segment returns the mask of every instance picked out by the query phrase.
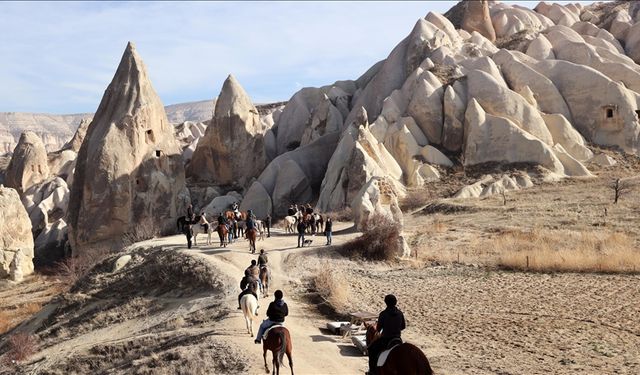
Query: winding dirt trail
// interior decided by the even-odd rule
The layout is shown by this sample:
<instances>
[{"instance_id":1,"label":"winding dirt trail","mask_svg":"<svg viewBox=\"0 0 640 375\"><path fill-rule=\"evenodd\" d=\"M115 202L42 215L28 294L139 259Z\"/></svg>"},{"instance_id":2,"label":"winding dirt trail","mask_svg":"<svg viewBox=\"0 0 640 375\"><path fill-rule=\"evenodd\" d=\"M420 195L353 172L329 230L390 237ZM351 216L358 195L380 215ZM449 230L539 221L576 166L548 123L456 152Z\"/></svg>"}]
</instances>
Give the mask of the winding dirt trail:
<instances>
[{"instance_id":1,"label":"winding dirt trail","mask_svg":"<svg viewBox=\"0 0 640 375\"><path fill-rule=\"evenodd\" d=\"M324 335L320 328L326 326L327 319L319 315L314 307L305 302L303 297L295 292L294 283L301 282L295 275L289 274L285 261L287 254L305 251L296 247L297 236L284 234L277 230L272 230L272 237L256 243L258 249L264 248L267 253L272 274L271 294L277 289L283 290L285 300L289 307L289 315L286 319L286 326L292 335L293 349L293 366L296 374L360 374L366 372L366 359L347 341L338 336ZM241 240L222 249L217 246L217 237L214 232L214 246L202 246L206 236L200 235L200 247L191 250L183 249L184 252L207 260L236 282L236 290L239 294L239 283L245 269L257 255L249 254L247 241ZM249 371L252 375L265 373L262 355L262 345L256 345L247 332L244 319L240 310L236 310L237 302L237 293L233 292L226 300L233 311L214 327L214 334L221 336L231 344L240 348L253 359ZM271 295L260 300L259 319L254 324L254 332L257 332L259 323L265 318L266 308L272 299ZM337 245L355 236L353 233L334 235L333 243ZM174 236L165 239L167 245L185 244L183 236ZM312 237L314 246L324 245L325 239L321 236ZM271 370L271 352L267 356L267 362ZM336 230L343 229L347 226L336 223ZM286 374L291 373L287 366L281 373Z\"/></svg>"}]
</instances>

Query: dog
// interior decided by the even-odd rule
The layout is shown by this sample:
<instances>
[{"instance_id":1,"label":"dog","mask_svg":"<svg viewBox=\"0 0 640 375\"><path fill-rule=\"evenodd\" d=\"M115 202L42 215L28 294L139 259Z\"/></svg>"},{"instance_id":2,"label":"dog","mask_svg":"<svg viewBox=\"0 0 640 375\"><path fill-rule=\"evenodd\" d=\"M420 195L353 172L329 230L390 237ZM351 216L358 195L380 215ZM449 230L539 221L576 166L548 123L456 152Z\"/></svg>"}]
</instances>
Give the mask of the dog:
<instances>
[{"instance_id":1,"label":"dog","mask_svg":"<svg viewBox=\"0 0 640 375\"><path fill-rule=\"evenodd\" d=\"M308 248L310 245L311 247L311 243L314 241L312 240L305 239L303 245L302 244L303 248L306 244Z\"/></svg>"}]
</instances>

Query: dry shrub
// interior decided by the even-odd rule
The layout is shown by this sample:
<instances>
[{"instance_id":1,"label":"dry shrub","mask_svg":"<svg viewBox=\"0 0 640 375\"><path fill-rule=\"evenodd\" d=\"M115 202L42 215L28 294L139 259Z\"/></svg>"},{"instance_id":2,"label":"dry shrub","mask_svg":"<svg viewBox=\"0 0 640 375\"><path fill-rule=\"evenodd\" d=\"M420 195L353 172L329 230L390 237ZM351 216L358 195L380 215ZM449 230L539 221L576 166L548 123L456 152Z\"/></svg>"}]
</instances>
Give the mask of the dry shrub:
<instances>
[{"instance_id":1,"label":"dry shrub","mask_svg":"<svg viewBox=\"0 0 640 375\"><path fill-rule=\"evenodd\" d=\"M402 247L400 239L401 230L400 225L391 218L385 215L379 214L373 214L369 218L361 236L345 243L337 250L344 255L356 258L362 258L366 260L389 261L396 260L398 256L402 254Z\"/></svg>"},{"instance_id":2,"label":"dry shrub","mask_svg":"<svg viewBox=\"0 0 640 375\"><path fill-rule=\"evenodd\" d=\"M415 189L407 192L407 195L401 200L400 205L401 211L406 212L413 211L419 208L426 206L432 198L432 192L426 189Z\"/></svg>"},{"instance_id":3,"label":"dry shrub","mask_svg":"<svg viewBox=\"0 0 640 375\"><path fill-rule=\"evenodd\" d=\"M633 240L623 233L578 232L554 230L543 230L537 229L528 232L518 231L511 231L500 234L490 241L489 245L498 255L497 265L508 269L527 270L546 272L634 272L640 270L640 253Z\"/></svg>"},{"instance_id":4,"label":"dry shrub","mask_svg":"<svg viewBox=\"0 0 640 375\"><path fill-rule=\"evenodd\" d=\"M324 266L320 267L317 273L312 278L313 286L315 289L324 300L337 311L345 310L348 306L350 292L349 287L349 283L334 270L329 264L325 264Z\"/></svg>"},{"instance_id":5,"label":"dry shrub","mask_svg":"<svg viewBox=\"0 0 640 375\"><path fill-rule=\"evenodd\" d=\"M55 273L60 276L63 283L68 287L74 284L88 272L97 262L85 255L66 258L56 263Z\"/></svg>"},{"instance_id":6,"label":"dry shrub","mask_svg":"<svg viewBox=\"0 0 640 375\"><path fill-rule=\"evenodd\" d=\"M326 217L324 218L331 217L333 221L344 222L348 222L353 220L353 215L352 211L350 207L346 207L341 210L327 213L323 216Z\"/></svg>"},{"instance_id":7,"label":"dry shrub","mask_svg":"<svg viewBox=\"0 0 640 375\"><path fill-rule=\"evenodd\" d=\"M12 327L11 320L11 316L5 311L0 311L0 334L2 334L6 332Z\"/></svg>"},{"instance_id":8,"label":"dry shrub","mask_svg":"<svg viewBox=\"0 0 640 375\"><path fill-rule=\"evenodd\" d=\"M8 364L20 362L26 359L34 353L35 353L37 344L35 336L22 332L18 332L8 337L8 350L4 356L4 362Z\"/></svg>"},{"instance_id":9,"label":"dry shrub","mask_svg":"<svg viewBox=\"0 0 640 375\"><path fill-rule=\"evenodd\" d=\"M160 230L156 227L151 219L143 219L137 224L128 232L123 235L122 239L125 246L155 238L160 235Z\"/></svg>"}]
</instances>

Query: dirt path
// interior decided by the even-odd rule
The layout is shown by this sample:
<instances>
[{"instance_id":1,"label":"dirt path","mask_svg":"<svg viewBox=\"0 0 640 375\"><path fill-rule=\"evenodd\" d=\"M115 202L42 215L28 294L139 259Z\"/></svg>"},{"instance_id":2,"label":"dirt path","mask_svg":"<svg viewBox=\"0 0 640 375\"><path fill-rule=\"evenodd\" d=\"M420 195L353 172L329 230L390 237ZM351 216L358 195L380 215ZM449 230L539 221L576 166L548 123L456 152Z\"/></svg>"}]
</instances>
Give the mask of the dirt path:
<instances>
[{"instance_id":1,"label":"dirt path","mask_svg":"<svg viewBox=\"0 0 640 375\"><path fill-rule=\"evenodd\" d=\"M275 229L271 237L257 243L258 250L264 248L268 255L272 274L271 293L277 289L283 290L290 314L286 320L286 325L292 334L294 370L296 374L354 374L363 373L366 369L366 360L349 342L338 336L326 335L319 329L326 326L327 319L322 317L295 291L294 284L301 282L296 276L288 273L287 265L283 261L288 254L306 251L296 247L297 235L286 235ZM239 294L239 282L245 269L256 256L249 253L248 242L241 240L221 250L217 245L217 237L214 233L214 246L203 246L205 235L199 236L200 246L196 249L182 251L208 260L220 270L237 282L236 287ZM250 366L250 374L260 374L264 373L261 345L256 345L246 331L244 319L240 310L236 310L238 295L234 292L227 300L232 312L214 327L214 334L223 337L227 341L238 347L254 359ZM260 299L259 319L253 327L256 333L260 321L265 318L266 309L272 297ZM162 239L164 245L184 245L184 239L181 235ZM352 238L353 234L334 235L333 243L338 244ZM313 248L324 245L325 239L321 236L310 237L313 241ZM268 352L267 361L271 370L271 354ZM344 229L346 225L337 224L336 230ZM288 374L290 369L285 369L283 374Z\"/></svg>"}]
</instances>

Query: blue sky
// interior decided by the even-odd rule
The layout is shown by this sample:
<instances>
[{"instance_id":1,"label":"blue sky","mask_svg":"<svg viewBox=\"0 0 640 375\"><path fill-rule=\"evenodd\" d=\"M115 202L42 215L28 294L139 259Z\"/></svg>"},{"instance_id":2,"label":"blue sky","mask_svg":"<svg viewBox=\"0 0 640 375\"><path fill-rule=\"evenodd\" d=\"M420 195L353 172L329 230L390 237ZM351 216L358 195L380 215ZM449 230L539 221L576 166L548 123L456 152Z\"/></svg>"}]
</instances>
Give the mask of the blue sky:
<instances>
[{"instance_id":1,"label":"blue sky","mask_svg":"<svg viewBox=\"0 0 640 375\"><path fill-rule=\"evenodd\" d=\"M164 104L210 99L217 95L227 74L233 73L255 102L286 100L301 87L326 85L340 79L355 79L378 60L385 58L394 46L409 33L416 21L431 11L443 13L457 1L430 1L426 2L0 2L0 111L63 113L95 112L106 86L112 78L128 40L133 41L146 64L153 84ZM516 1L533 8L538 2Z\"/></svg>"}]
</instances>

